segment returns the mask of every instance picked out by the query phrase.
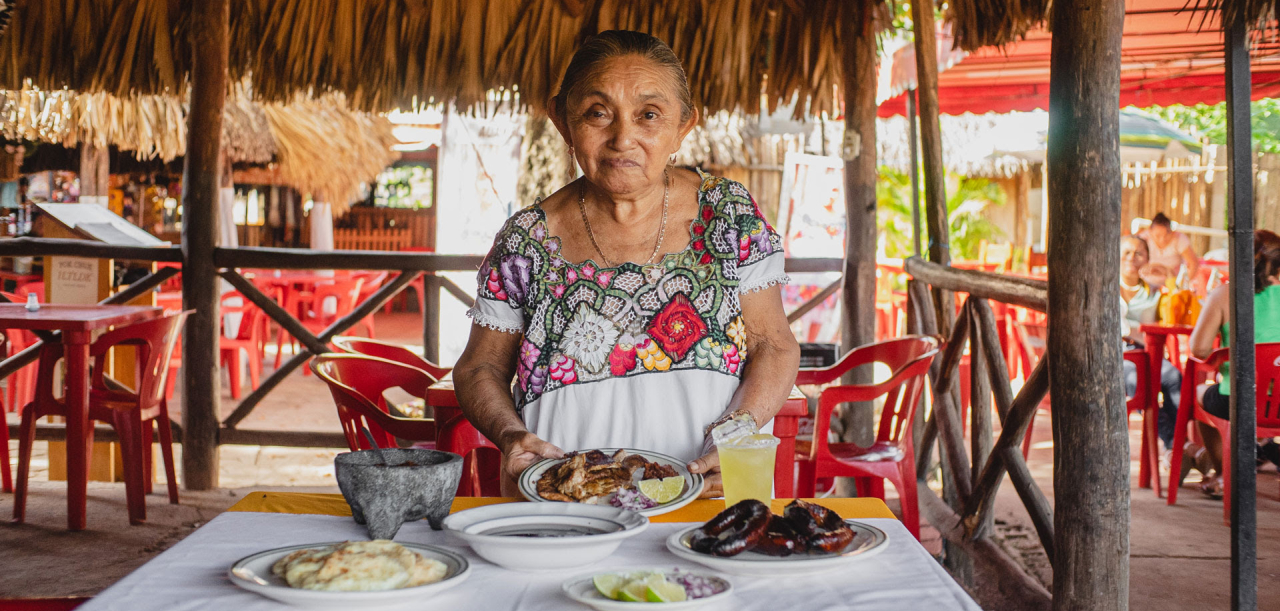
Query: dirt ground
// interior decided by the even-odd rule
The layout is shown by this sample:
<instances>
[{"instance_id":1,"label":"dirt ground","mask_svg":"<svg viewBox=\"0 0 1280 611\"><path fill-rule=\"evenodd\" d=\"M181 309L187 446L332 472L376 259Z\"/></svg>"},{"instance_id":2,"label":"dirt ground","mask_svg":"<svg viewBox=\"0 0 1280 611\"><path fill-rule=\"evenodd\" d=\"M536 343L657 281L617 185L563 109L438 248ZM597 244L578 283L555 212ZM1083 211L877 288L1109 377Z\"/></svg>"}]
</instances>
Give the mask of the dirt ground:
<instances>
[{"instance_id":1,"label":"dirt ground","mask_svg":"<svg viewBox=\"0 0 1280 611\"><path fill-rule=\"evenodd\" d=\"M235 446L221 448L220 491L182 492L182 505L169 506L160 485L148 499L148 523L141 526L128 526L122 484L94 483L89 488L88 530L76 534L65 531L65 486L60 482L48 482L45 444L38 441L33 462L32 490L25 525L0 522L0 597L91 595L110 585L203 524L250 491L260 489L337 492L332 473L332 457L341 450ZM1197 476L1193 473L1174 508L1137 485L1139 428L1136 420L1130 424L1133 461L1130 584L1130 609L1229 609L1230 529L1223 524L1221 502L1204 498L1191 487ZM241 426L254 429L337 430L337 419L328 392L318 379L296 373L266 399ZM1258 474L1258 575L1260 610L1280 611L1280 477L1270 471ZM1002 485L996 512L998 537L1041 582L1050 584L1051 569L1026 514L1010 484ZM1038 416L1029 467L1049 499L1053 499L1050 413L1042 411ZM415 313L378 316L378 336L417 345L421 319ZM941 547L935 531L926 528L924 545L934 553ZM0 516L10 514L12 494L0 494ZM224 395L223 410L229 413L237 403ZM68 559L75 559L75 574L67 573ZM268 355L267 373L274 360ZM9 455L17 456L14 442Z\"/></svg>"}]
</instances>

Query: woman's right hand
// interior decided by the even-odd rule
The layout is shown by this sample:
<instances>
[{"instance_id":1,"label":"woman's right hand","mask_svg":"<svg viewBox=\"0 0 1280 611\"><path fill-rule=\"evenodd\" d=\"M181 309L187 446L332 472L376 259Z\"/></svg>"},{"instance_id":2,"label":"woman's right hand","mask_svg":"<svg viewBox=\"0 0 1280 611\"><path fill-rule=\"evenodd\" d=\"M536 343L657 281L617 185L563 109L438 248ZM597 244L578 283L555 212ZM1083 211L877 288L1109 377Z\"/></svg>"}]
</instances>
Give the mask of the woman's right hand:
<instances>
[{"instance_id":1,"label":"woman's right hand","mask_svg":"<svg viewBox=\"0 0 1280 611\"><path fill-rule=\"evenodd\" d=\"M545 458L562 458L565 454L563 450L527 431L519 433L513 433L508 439L504 439L502 450L503 456L503 467L507 476L513 480L518 479L521 473L532 464Z\"/></svg>"}]
</instances>

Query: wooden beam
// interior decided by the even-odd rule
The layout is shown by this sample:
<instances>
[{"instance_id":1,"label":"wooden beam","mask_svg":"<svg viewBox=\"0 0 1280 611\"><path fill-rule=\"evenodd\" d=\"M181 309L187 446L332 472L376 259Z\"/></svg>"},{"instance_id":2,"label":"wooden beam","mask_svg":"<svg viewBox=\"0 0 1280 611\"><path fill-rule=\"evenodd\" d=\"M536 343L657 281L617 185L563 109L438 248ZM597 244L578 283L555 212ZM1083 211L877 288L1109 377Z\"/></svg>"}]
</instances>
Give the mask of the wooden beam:
<instances>
[{"instance_id":1,"label":"wooden beam","mask_svg":"<svg viewBox=\"0 0 1280 611\"><path fill-rule=\"evenodd\" d=\"M1050 392L1054 402L1054 474L1055 524L1053 593L1055 611L1123 611L1128 608L1130 492L1128 420L1121 371L1119 291L1119 241L1121 229L1121 167L1119 153L1119 96L1124 0L1054 0L1051 10L1051 61L1048 148L1048 313L1050 321L1046 352L1049 357Z\"/></svg>"},{"instance_id":2,"label":"wooden beam","mask_svg":"<svg viewBox=\"0 0 1280 611\"><path fill-rule=\"evenodd\" d=\"M485 258L480 255L446 255L430 253L413 253L378 251L316 251L304 249L274 248L218 248L214 254L214 261L218 267L233 268L368 270L374 269L434 272L439 271L477 271Z\"/></svg>"},{"instance_id":3,"label":"wooden beam","mask_svg":"<svg viewBox=\"0 0 1280 611\"><path fill-rule=\"evenodd\" d=\"M297 431L285 430L266 430L223 428L220 433L220 441L224 445L280 446L285 447L322 448L348 448L344 434L340 432Z\"/></svg>"},{"instance_id":4,"label":"wooden beam","mask_svg":"<svg viewBox=\"0 0 1280 611\"><path fill-rule=\"evenodd\" d=\"M1253 611L1257 609L1257 534L1255 458L1256 432L1256 387L1253 285L1249 282L1235 282L1230 289L1231 394L1229 411L1232 437L1230 462L1231 593L1232 611ZM1224 34L1226 69L1228 180L1230 271L1234 278L1253 278L1254 224L1253 161L1250 100L1251 96L1250 59L1247 28L1244 22L1236 20L1225 27Z\"/></svg>"},{"instance_id":5,"label":"wooden beam","mask_svg":"<svg viewBox=\"0 0 1280 611\"><path fill-rule=\"evenodd\" d=\"M91 258L144 261L181 262L183 257L181 247L171 246L144 247L113 245L77 239L41 238L20 237L0 240L0 256L7 257L36 256L73 256Z\"/></svg>"},{"instance_id":6,"label":"wooden beam","mask_svg":"<svg viewBox=\"0 0 1280 611\"><path fill-rule=\"evenodd\" d=\"M970 350L970 417L971 467L972 485L976 487L978 478L991 453L993 442L992 405L990 381L987 375L987 366L983 350L985 343L974 302L982 299L970 298L965 305L970 311L968 317ZM993 527L992 522L979 526L983 528Z\"/></svg>"},{"instance_id":7,"label":"wooden beam","mask_svg":"<svg viewBox=\"0 0 1280 611\"><path fill-rule=\"evenodd\" d=\"M970 464L964 448L964 437L958 403L952 405L946 396L957 382L956 378L968 335L969 308L963 309L943 352L938 380L934 387L935 407L933 416L936 420L946 466L954 474L954 486L959 506L963 506L969 497L972 489Z\"/></svg>"},{"instance_id":8,"label":"wooden beam","mask_svg":"<svg viewBox=\"0 0 1280 611\"><path fill-rule=\"evenodd\" d=\"M281 327L282 332L286 332L303 344L314 354L320 354L328 351L327 347L322 343L290 313L273 300L265 295L255 286L232 269L220 271L220 276L227 280L234 287L247 299L259 308Z\"/></svg>"},{"instance_id":9,"label":"wooden beam","mask_svg":"<svg viewBox=\"0 0 1280 611\"><path fill-rule=\"evenodd\" d=\"M979 320L982 338L982 349L986 359L990 385L999 418L1003 423L1009 412L1014 397L1009 382L1008 366L999 339L994 313L985 299L973 298L974 304L974 313Z\"/></svg>"},{"instance_id":10,"label":"wooden beam","mask_svg":"<svg viewBox=\"0 0 1280 611\"><path fill-rule=\"evenodd\" d=\"M844 268L844 260L836 258L787 258L785 261L785 272L791 273L841 272Z\"/></svg>"},{"instance_id":11,"label":"wooden beam","mask_svg":"<svg viewBox=\"0 0 1280 611\"><path fill-rule=\"evenodd\" d=\"M1031 475L1019 449L1015 446L1001 449L1000 462L1006 466L1011 480L1036 530L1040 541L1051 563L1055 560L1054 542L1053 509Z\"/></svg>"},{"instance_id":12,"label":"wooden beam","mask_svg":"<svg viewBox=\"0 0 1280 611\"><path fill-rule=\"evenodd\" d=\"M1047 358L1042 358L1028 377L1026 382L1013 402L1008 417L1004 420L1001 433L992 450L993 459L987 462L975 485L964 512L970 538L982 535L979 527L994 511L996 493L1006 471L1007 466L1001 458L1006 448L1020 448L1028 425L1034 418L1037 410L1049 387Z\"/></svg>"},{"instance_id":13,"label":"wooden beam","mask_svg":"<svg viewBox=\"0 0 1280 611\"><path fill-rule=\"evenodd\" d=\"M843 283L843 277L827 286L818 293L791 312L787 314L787 321L790 323L797 321L806 314L823 303L829 297L839 291Z\"/></svg>"},{"instance_id":14,"label":"wooden beam","mask_svg":"<svg viewBox=\"0 0 1280 611\"><path fill-rule=\"evenodd\" d=\"M223 430L236 427L244 418L248 416L262 399L291 373L313 356L329 352L328 344L332 339L378 309L402 290L416 276L417 272L403 272L389 283L383 286L346 316L334 322L317 336L313 335L290 315L281 309L276 312L286 315L277 321L282 325L282 333L292 327L299 334L294 336L304 344L303 350L287 361L247 396L223 422ZM265 298L254 289L252 294Z\"/></svg>"},{"instance_id":15,"label":"wooden beam","mask_svg":"<svg viewBox=\"0 0 1280 611\"><path fill-rule=\"evenodd\" d=\"M916 482L921 516L939 530L945 542L963 551L974 562L974 570L984 577L971 588L982 607L990 609L1017 609L1021 611L1049 611L1052 605L1049 593L1038 581L1026 573L1019 563L1010 557L1003 549L988 538L972 540L964 538L959 516L923 482Z\"/></svg>"},{"instance_id":16,"label":"wooden beam","mask_svg":"<svg viewBox=\"0 0 1280 611\"><path fill-rule=\"evenodd\" d=\"M841 4L842 29L841 48L842 85L845 108L845 129L840 151L844 164L844 187L846 226L842 295L841 350L847 352L876 340L875 296L876 276L876 206L877 158L875 84L877 80L878 57L875 14L877 2L873 0L855 0ZM871 402L856 402L843 411L844 430L842 440L864 442L874 438L874 414ZM871 367L857 367L842 377L846 384L869 383L872 375Z\"/></svg>"},{"instance_id":17,"label":"wooden beam","mask_svg":"<svg viewBox=\"0 0 1280 611\"><path fill-rule=\"evenodd\" d=\"M224 102L227 96L229 0L206 0L192 5L189 10L192 57L188 144L184 162L183 193L183 308L196 311L187 319L183 343L184 403L182 414L186 438L183 448L183 483L190 490L206 490L218 487L218 440L220 399L218 350L220 329L218 277L213 257L218 233L222 123Z\"/></svg>"},{"instance_id":18,"label":"wooden beam","mask_svg":"<svg viewBox=\"0 0 1280 611\"><path fill-rule=\"evenodd\" d=\"M904 261L904 270L913 277L924 281L936 288L965 292L972 296L999 301L1040 311L1047 310L1047 283L1043 281L1018 277L971 270L957 269L922 260L912 256Z\"/></svg>"}]
</instances>

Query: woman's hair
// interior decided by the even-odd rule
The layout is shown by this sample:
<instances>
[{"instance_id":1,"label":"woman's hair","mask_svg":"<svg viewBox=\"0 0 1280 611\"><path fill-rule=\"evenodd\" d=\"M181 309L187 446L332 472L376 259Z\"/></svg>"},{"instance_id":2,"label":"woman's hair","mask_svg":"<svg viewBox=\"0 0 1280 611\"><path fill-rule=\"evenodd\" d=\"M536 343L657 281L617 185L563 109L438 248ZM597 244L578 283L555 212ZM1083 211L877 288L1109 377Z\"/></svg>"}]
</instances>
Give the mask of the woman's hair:
<instances>
[{"instance_id":1,"label":"woman's hair","mask_svg":"<svg viewBox=\"0 0 1280 611\"><path fill-rule=\"evenodd\" d=\"M654 36L641 32L622 30L608 30L591 37L576 51L565 71L558 92L555 97L557 111L563 119L568 97L576 92L600 65L607 60L618 57L636 55L652 62L667 72L674 85L682 107L681 120L687 120L693 113L692 95L686 73L680 61L668 45Z\"/></svg>"},{"instance_id":2,"label":"woman's hair","mask_svg":"<svg viewBox=\"0 0 1280 611\"><path fill-rule=\"evenodd\" d=\"M1151 220L1150 226L1162 226L1167 229L1171 229L1171 220L1164 213L1160 212L1155 215Z\"/></svg>"},{"instance_id":3,"label":"woman's hair","mask_svg":"<svg viewBox=\"0 0 1280 611\"><path fill-rule=\"evenodd\" d=\"M1270 284L1270 278L1280 273L1280 235L1266 229L1255 231L1254 242L1254 283L1255 293L1262 293Z\"/></svg>"}]
</instances>

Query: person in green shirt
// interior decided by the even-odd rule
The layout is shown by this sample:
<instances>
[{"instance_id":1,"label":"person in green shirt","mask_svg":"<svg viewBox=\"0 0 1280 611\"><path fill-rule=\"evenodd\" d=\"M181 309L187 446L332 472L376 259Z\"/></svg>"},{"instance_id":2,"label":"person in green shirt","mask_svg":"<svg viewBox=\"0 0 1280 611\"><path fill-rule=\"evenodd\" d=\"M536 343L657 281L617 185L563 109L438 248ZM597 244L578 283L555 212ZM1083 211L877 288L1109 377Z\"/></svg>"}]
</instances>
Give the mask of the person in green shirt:
<instances>
[{"instance_id":1,"label":"person in green shirt","mask_svg":"<svg viewBox=\"0 0 1280 611\"><path fill-rule=\"evenodd\" d=\"M1254 322L1256 343L1280 342L1280 236L1269 230L1259 230L1255 232L1254 257ZM1214 338L1221 337L1223 347L1228 346L1229 330L1230 292L1226 284L1209 293L1190 340L1191 353L1198 358L1206 358L1214 351ZM1198 386L1197 393L1206 412L1223 419L1229 419L1230 376L1228 363L1223 365L1220 383ZM1222 472L1222 443L1216 427L1201 423L1197 423L1217 474ZM1259 444L1259 455L1280 466L1280 447L1270 438ZM1201 484L1202 491L1216 498L1221 498L1221 481L1215 476Z\"/></svg>"}]
</instances>

